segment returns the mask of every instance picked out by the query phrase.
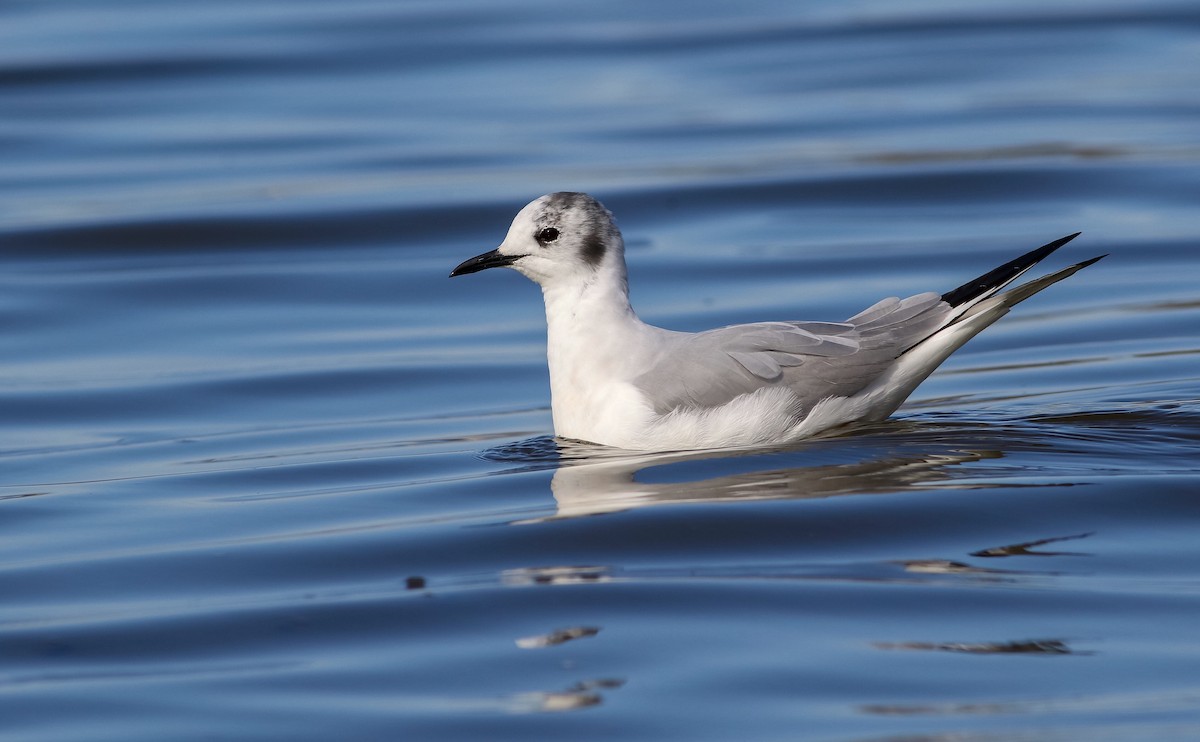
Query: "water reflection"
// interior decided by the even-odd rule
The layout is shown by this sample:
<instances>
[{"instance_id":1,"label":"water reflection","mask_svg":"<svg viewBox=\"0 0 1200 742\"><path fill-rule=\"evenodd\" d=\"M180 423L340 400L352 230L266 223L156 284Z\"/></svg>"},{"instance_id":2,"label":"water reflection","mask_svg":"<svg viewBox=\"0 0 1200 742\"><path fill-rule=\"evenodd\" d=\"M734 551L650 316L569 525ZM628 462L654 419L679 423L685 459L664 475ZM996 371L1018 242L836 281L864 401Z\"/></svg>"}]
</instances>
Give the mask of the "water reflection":
<instances>
[{"instance_id":1,"label":"water reflection","mask_svg":"<svg viewBox=\"0 0 1200 742\"><path fill-rule=\"evenodd\" d=\"M613 678L598 678L581 681L561 691L525 693L514 697L508 711L515 713L533 713L571 711L599 705L605 700L602 691L617 689L624 685L625 680Z\"/></svg>"},{"instance_id":2,"label":"water reflection","mask_svg":"<svg viewBox=\"0 0 1200 742\"><path fill-rule=\"evenodd\" d=\"M1184 413L1176 410L1144 409L1103 416L1080 416L1073 421L1036 418L962 422L951 416L928 413L920 420L891 420L785 448L667 453L635 453L579 442L540 437L503 445L484 453L491 460L517 465L512 472L554 469L551 488L555 503L554 515L513 521L516 525L619 512L652 505L783 499L808 499L847 495L882 494L911 489L1067 486L1087 482L1069 475L1079 469L1080 457L1110 448L1115 438L1127 445L1129 427L1138 426L1140 436L1152 431L1172 447L1188 442L1176 426ZM971 554L978 557L1087 555L1074 552L1037 549L1050 544L1086 538L1092 533L1077 533L982 549ZM1022 482L1012 477L1028 471L1030 455L1048 462L1060 456L1064 475L1056 481ZM1169 448L1160 461L1163 470L1193 471L1194 462ZM1103 471L1119 471L1129 466L1122 459L1106 457ZM1091 465L1086 470L1089 479L1099 471Z\"/></svg>"},{"instance_id":3,"label":"water reflection","mask_svg":"<svg viewBox=\"0 0 1200 742\"><path fill-rule=\"evenodd\" d=\"M972 556L989 558L998 557L1025 556L1092 556L1084 552L1035 550L1035 547L1072 540L1084 539L1094 535L1094 531L1068 536L1047 538L1005 546L995 547L979 550L971 553Z\"/></svg>"},{"instance_id":4,"label":"water reflection","mask_svg":"<svg viewBox=\"0 0 1200 742\"><path fill-rule=\"evenodd\" d=\"M536 585L576 585L611 581L610 568L598 566L547 566L545 567L526 567L504 570L501 574L501 581L504 585L518 587Z\"/></svg>"},{"instance_id":5,"label":"water reflection","mask_svg":"<svg viewBox=\"0 0 1200 742\"><path fill-rule=\"evenodd\" d=\"M514 641L518 647L524 649L538 649L561 645L574 640L596 636L600 631L600 627L588 626L574 626L555 630L544 634L518 638Z\"/></svg>"},{"instance_id":6,"label":"water reflection","mask_svg":"<svg viewBox=\"0 0 1200 742\"><path fill-rule=\"evenodd\" d=\"M960 561L940 559L922 559L918 560L906 560L898 563L908 572L918 574L949 575L959 574L980 575L1001 575L1022 574L1026 573L1009 570L1005 570L977 567Z\"/></svg>"},{"instance_id":7,"label":"water reflection","mask_svg":"<svg viewBox=\"0 0 1200 742\"><path fill-rule=\"evenodd\" d=\"M519 524L612 513L653 505L782 499L807 499L849 494L880 494L919 484L925 486L950 481L952 470L962 464L1003 457L999 450L938 445L883 445L869 439L830 447L826 441L806 448L764 452L731 451L694 453L624 454L572 442L559 442L560 463L550 483L557 511L552 516L515 521ZM726 472L733 469L741 472L708 477L708 471ZM708 466L719 459L721 466Z\"/></svg>"},{"instance_id":8,"label":"water reflection","mask_svg":"<svg viewBox=\"0 0 1200 742\"><path fill-rule=\"evenodd\" d=\"M1094 652L1073 649L1062 639L1026 639L1024 640L989 642L923 642L919 641L901 642L873 642L874 647L885 650L931 651L981 655L994 654L1068 655L1090 655Z\"/></svg>"},{"instance_id":9,"label":"water reflection","mask_svg":"<svg viewBox=\"0 0 1200 742\"><path fill-rule=\"evenodd\" d=\"M1003 700L960 703L951 702L919 704L870 704L861 706L859 711L872 715L895 716L1009 715L1022 714L1038 715L1095 713L1102 712L1109 715L1120 713L1161 714L1193 710L1200 706L1200 688L1190 685L1178 689L1155 692L1139 692L1135 691L1093 694L1072 694L1060 697L1050 697L1016 700ZM1106 735L1105 729L1086 729L1076 726L1071 734L1018 737L1022 739L1088 740L1103 739L1164 739L1158 734L1146 735L1137 732L1146 731L1141 727L1133 729L1133 734ZM1183 733L1166 738L1195 740L1200 725L1184 722L1176 728ZM996 736L955 735L954 740L979 739L996 740ZM884 738L911 742L924 737ZM1002 739L1012 739L1012 735L1005 735ZM1105 725L1107 730L1113 729L1112 725ZM940 740L946 737L929 737Z\"/></svg>"},{"instance_id":10,"label":"water reflection","mask_svg":"<svg viewBox=\"0 0 1200 742\"><path fill-rule=\"evenodd\" d=\"M626 681L620 678L595 678L580 681L561 691L529 693L521 694L516 698L514 711L533 712L552 712L576 710L598 705L604 701L603 691L619 689ZM514 641L520 649L536 650L554 648L575 640L595 637L601 630L599 626L573 626L553 630L544 634L518 638ZM574 663L564 662L566 668Z\"/></svg>"},{"instance_id":11,"label":"water reflection","mask_svg":"<svg viewBox=\"0 0 1200 742\"><path fill-rule=\"evenodd\" d=\"M970 552L970 556L988 558L1023 556L1057 557L1072 556L1093 556L1088 552L1034 550L1034 547L1065 541L1087 538L1095 534L1093 532L1045 538L1009 545L982 549ZM980 567L955 560L934 559L908 560L900 562L907 572L930 574L969 574L986 575L1029 574L1013 570Z\"/></svg>"}]
</instances>

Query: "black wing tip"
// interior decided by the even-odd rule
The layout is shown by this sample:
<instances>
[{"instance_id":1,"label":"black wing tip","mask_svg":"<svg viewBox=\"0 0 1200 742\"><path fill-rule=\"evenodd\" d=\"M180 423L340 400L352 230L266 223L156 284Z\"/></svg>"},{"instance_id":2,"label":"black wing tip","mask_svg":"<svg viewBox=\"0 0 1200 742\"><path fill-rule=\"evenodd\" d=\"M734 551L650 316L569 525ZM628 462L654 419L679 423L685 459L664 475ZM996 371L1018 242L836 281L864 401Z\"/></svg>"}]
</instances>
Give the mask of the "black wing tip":
<instances>
[{"instance_id":1,"label":"black wing tip","mask_svg":"<svg viewBox=\"0 0 1200 742\"><path fill-rule=\"evenodd\" d=\"M954 307L970 301L1010 281L1081 234L1081 232L1075 232L1046 244L1027 253L942 295L942 300Z\"/></svg>"},{"instance_id":2,"label":"black wing tip","mask_svg":"<svg viewBox=\"0 0 1200 742\"><path fill-rule=\"evenodd\" d=\"M1075 232L1053 241L1025 254L1005 265L1005 267L1016 264L1023 264L1028 268L1040 261L1071 241L1082 234L1082 232Z\"/></svg>"},{"instance_id":3,"label":"black wing tip","mask_svg":"<svg viewBox=\"0 0 1200 742\"><path fill-rule=\"evenodd\" d=\"M1078 263L1076 267L1081 269L1089 266L1109 256L1109 254L1103 254L1087 260Z\"/></svg>"}]
</instances>

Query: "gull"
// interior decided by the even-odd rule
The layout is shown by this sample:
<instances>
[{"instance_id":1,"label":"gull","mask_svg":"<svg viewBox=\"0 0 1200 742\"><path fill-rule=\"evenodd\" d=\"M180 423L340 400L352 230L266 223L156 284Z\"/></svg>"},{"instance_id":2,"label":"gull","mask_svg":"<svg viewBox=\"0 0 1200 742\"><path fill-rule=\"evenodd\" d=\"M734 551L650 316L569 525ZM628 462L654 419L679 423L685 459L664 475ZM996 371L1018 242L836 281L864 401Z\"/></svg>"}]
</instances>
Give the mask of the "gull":
<instances>
[{"instance_id":1,"label":"gull","mask_svg":"<svg viewBox=\"0 0 1200 742\"><path fill-rule=\"evenodd\" d=\"M946 293L926 292L905 298L887 297L842 322L781 321L734 325L697 333L671 331L642 322L630 306L623 239L610 212L596 199L584 193L560 192L541 196L519 211L498 248L464 261L451 272L451 278L495 267L511 267L541 286L547 319L547 350L554 431L557 437L640 451L676 451L788 444L852 423L885 420L952 353L1023 300L1102 258L1103 254L1004 291L1032 267L1080 233L1072 234L1040 247Z\"/></svg>"}]
</instances>

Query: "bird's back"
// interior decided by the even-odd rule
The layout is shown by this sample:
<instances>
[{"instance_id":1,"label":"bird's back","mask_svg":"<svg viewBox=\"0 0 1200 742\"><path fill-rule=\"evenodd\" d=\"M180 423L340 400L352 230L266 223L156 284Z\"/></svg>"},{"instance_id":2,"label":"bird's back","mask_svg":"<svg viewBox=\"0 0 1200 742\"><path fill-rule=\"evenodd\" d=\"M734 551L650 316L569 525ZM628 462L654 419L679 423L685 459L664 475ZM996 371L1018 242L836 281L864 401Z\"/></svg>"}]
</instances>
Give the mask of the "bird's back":
<instances>
[{"instance_id":1,"label":"bird's back","mask_svg":"<svg viewBox=\"0 0 1200 742\"><path fill-rule=\"evenodd\" d=\"M801 418L821 400L831 396L850 396L865 387L907 350L931 335L946 323L951 308L932 292L903 299L887 298L844 322L772 322L736 325L680 337L661 353L655 364L633 381L661 415L676 411L704 411L720 407L738 397L766 388L778 388L791 392L791 414Z\"/></svg>"}]
</instances>

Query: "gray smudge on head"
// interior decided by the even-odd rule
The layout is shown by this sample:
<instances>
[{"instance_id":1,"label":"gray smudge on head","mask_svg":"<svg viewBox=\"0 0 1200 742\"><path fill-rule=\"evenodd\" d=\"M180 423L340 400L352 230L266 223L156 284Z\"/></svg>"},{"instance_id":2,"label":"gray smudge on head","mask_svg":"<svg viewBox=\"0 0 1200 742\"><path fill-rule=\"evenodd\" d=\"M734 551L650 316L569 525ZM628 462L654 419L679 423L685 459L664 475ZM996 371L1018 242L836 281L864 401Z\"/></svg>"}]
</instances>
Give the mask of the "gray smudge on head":
<instances>
[{"instance_id":1,"label":"gray smudge on head","mask_svg":"<svg viewBox=\"0 0 1200 742\"><path fill-rule=\"evenodd\" d=\"M611 214L595 199L586 193L574 192L557 192L549 195L546 199L537 226L539 230L545 227L554 227L564 231L576 231L580 244L580 254L584 261L593 268L598 267L603 260L607 251L607 240L613 237L616 230ZM580 221L576 224L563 225L563 215L569 211Z\"/></svg>"}]
</instances>

